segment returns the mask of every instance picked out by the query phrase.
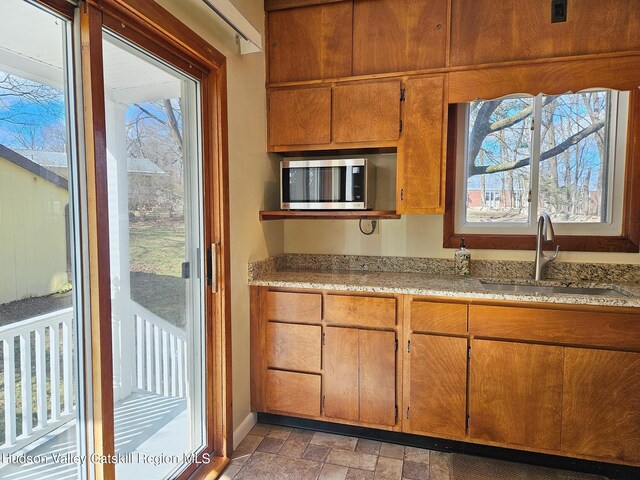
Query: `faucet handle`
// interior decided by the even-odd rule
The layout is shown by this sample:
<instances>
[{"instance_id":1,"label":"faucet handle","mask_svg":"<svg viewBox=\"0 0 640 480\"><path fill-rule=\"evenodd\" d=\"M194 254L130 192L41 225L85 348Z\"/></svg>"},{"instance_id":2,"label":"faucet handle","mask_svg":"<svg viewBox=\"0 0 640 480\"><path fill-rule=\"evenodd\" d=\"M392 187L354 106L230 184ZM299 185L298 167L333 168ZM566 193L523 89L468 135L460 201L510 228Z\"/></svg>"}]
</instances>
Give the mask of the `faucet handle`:
<instances>
[{"instance_id":1,"label":"faucet handle","mask_svg":"<svg viewBox=\"0 0 640 480\"><path fill-rule=\"evenodd\" d=\"M552 262L557 258L559 250L559 245L558 245L555 250L554 254L550 256L544 256L547 258L548 262Z\"/></svg>"}]
</instances>

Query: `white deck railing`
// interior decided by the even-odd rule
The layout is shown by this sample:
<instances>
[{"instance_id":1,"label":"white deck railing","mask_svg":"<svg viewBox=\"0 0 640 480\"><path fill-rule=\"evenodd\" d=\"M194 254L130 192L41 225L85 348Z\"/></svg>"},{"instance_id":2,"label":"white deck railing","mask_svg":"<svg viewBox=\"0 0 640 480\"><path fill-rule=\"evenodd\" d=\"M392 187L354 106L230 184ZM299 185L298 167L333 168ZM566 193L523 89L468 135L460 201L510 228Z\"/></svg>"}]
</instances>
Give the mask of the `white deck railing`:
<instances>
[{"instance_id":1,"label":"white deck railing","mask_svg":"<svg viewBox=\"0 0 640 480\"><path fill-rule=\"evenodd\" d=\"M62 310L0 327L4 384L0 392L4 401L4 441L0 446L0 454L15 452L72 419L75 415L75 402L73 368L74 357L73 334L73 308ZM186 397L188 385L187 368L187 342L186 333L132 300L130 306L135 324L135 344L129 348L135 348L135 384L138 389L169 397ZM37 420L34 425L33 416L35 411ZM22 414L19 421L19 406Z\"/></svg>"},{"instance_id":2,"label":"white deck railing","mask_svg":"<svg viewBox=\"0 0 640 480\"><path fill-rule=\"evenodd\" d=\"M186 397L187 387L187 367L186 363L187 345L186 333L142 306L132 301L131 306L134 316L136 328L136 387L142 390L169 397Z\"/></svg>"},{"instance_id":3,"label":"white deck railing","mask_svg":"<svg viewBox=\"0 0 640 480\"><path fill-rule=\"evenodd\" d=\"M62 310L0 327L0 341L2 345L4 386L2 393L4 397L4 442L0 447L0 453L13 452L32 442L66 422L75 415L75 397L73 387L73 338L72 334L73 308ZM17 410L18 406L18 391L20 396L21 414L21 431L18 436ZM33 403L33 385L34 373L35 377L35 407ZM37 412L37 424L33 424L33 411ZM35 360L35 373L33 369L33 360Z\"/></svg>"}]
</instances>

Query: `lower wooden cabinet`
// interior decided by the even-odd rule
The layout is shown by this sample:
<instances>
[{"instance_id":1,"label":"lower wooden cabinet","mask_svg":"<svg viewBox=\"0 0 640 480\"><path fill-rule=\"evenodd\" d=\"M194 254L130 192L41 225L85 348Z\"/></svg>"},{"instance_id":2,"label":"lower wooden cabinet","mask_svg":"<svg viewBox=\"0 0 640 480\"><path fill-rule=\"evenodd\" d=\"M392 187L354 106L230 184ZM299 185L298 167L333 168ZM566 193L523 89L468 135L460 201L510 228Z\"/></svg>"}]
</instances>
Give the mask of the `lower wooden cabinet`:
<instances>
[{"instance_id":1,"label":"lower wooden cabinet","mask_svg":"<svg viewBox=\"0 0 640 480\"><path fill-rule=\"evenodd\" d=\"M407 356L409 363L406 368L409 372L408 389L408 399L405 424L407 431L418 434L463 438L466 431L467 338L417 334L411 334L411 346Z\"/></svg>"},{"instance_id":2,"label":"lower wooden cabinet","mask_svg":"<svg viewBox=\"0 0 640 480\"><path fill-rule=\"evenodd\" d=\"M640 466L640 312L633 310L592 308L571 310L553 305L511 306L467 302L455 299L434 300L426 297L350 294L346 292L281 291L256 286L251 291L252 314L252 404L253 410L350 424L601 461ZM397 351L399 339L402 353Z\"/></svg>"},{"instance_id":3,"label":"lower wooden cabinet","mask_svg":"<svg viewBox=\"0 0 640 480\"><path fill-rule=\"evenodd\" d=\"M279 370L268 369L266 373L266 408L271 411L290 414L296 414L310 416L319 416L321 412L320 404L321 400L321 375L309 374Z\"/></svg>"},{"instance_id":4,"label":"lower wooden cabinet","mask_svg":"<svg viewBox=\"0 0 640 480\"><path fill-rule=\"evenodd\" d=\"M380 425L393 426L396 421L396 336L394 332L366 330L350 328L327 327L325 331L324 383L324 412L327 417Z\"/></svg>"},{"instance_id":5,"label":"lower wooden cabinet","mask_svg":"<svg viewBox=\"0 0 640 480\"><path fill-rule=\"evenodd\" d=\"M564 383L562 409L562 451L569 453L574 453L611 460L640 464L640 353L570 348L566 348L564 360Z\"/></svg>"},{"instance_id":6,"label":"lower wooden cabinet","mask_svg":"<svg viewBox=\"0 0 640 480\"><path fill-rule=\"evenodd\" d=\"M512 445L553 450L560 450L562 411L563 347L484 340L472 340L469 379L469 434L471 438Z\"/></svg>"}]
</instances>

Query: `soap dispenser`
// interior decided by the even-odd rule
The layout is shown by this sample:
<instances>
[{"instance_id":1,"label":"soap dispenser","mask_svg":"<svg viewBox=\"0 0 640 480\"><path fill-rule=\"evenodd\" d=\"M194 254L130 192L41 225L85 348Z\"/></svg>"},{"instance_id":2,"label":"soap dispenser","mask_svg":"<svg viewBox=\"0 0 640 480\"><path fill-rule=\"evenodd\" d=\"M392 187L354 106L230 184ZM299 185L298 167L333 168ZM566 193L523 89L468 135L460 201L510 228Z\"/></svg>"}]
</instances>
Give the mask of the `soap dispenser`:
<instances>
[{"instance_id":1,"label":"soap dispenser","mask_svg":"<svg viewBox=\"0 0 640 480\"><path fill-rule=\"evenodd\" d=\"M470 276L470 268L471 252L467 249L465 245L465 241L464 236L461 240L460 248L455 252L454 259L454 270L457 275L466 276Z\"/></svg>"}]
</instances>

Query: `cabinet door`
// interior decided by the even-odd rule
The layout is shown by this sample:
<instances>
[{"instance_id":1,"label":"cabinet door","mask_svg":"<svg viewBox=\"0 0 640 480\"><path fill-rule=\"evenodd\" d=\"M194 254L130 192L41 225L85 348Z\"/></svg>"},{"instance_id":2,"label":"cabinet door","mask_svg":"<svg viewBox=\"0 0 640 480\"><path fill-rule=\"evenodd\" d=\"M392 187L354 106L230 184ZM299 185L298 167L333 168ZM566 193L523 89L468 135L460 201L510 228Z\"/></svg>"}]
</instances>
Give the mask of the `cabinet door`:
<instances>
[{"instance_id":1,"label":"cabinet door","mask_svg":"<svg viewBox=\"0 0 640 480\"><path fill-rule=\"evenodd\" d=\"M551 23L552 2L546 0L452 0L451 66L493 63L540 58L637 50L640 46L640 11L637 0L620 0L605 2L601 0L584 0L569 2L566 22Z\"/></svg>"},{"instance_id":2,"label":"cabinet door","mask_svg":"<svg viewBox=\"0 0 640 480\"><path fill-rule=\"evenodd\" d=\"M365 330L359 330L359 420L368 423L382 425L395 425L396 419L396 353L395 344L396 336L394 332L389 332Z\"/></svg>"},{"instance_id":3,"label":"cabinet door","mask_svg":"<svg viewBox=\"0 0 640 480\"><path fill-rule=\"evenodd\" d=\"M324 412L327 417L356 421L359 417L359 340L357 329L329 327L325 329L324 372Z\"/></svg>"},{"instance_id":4,"label":"cabinet door","mask_svg":"<svg viewBox=\"0 0 640 480\"><path fill-rule=\"evenodd\" d=\"M447 33L447 0L355 0L353 16L353 75L376 73L409 71L423 69L445 67L445 49Z\"/></svg>"},{"instance_id":5,"label":"cabinet door","mask_svg":"<svg viewBox=\"0 0 640 480\"><path fill-rule=\"evenodd\" d=\"M352 17L353 7L350 1L274 11L268 12L268 70L270 83L298 81L350 76L352 59Z\"/></svg>"},{"instance_id":6,"label":"cabinet door","mask_svg":"<svg viewBox=\"0 0 640 480\"><path fill-rule=\"evenodd\" d=\"M560 450L562 404L563 347L481 340L473 340L471 347L469 401L470 426L469 433L471 438L491 441L507 444L554 450Z\"/></svg>"},{"instance_id":7,"label":"cabinet door","mask_svg":"<svg viewBox=\"0 0 640 480\"><path fill-rule=\"evenodd\" d=\"M380 425L395 425L396 389L396 366L395 333L347 328L327 327L325 331L324 372L324 415L331 418L363 422Z\"/></svg>"},{"instance_id":8,"label":"cabinet door","mask_svg":"<svg viewBox=\"0 0 640 480\"><path fill-rule=\"evenodd\" d=\"M444 192L447 112L445 90L445 77L440 75L418 78L411 78L405 82L405 99L403 129L398 146L397 169L397 187L396 210L402 214L423 214L444 213Z\"/></svg>"},{"instance_id":9,"label":"cabinet door","mask_svg":"<svg viewBox=\"0 0 640 480\"><path fill-rule=\"evenodd\" d=\"M562 448L564 452L600 457L604 459L639 464L640 460L640 353L636 353L566 348L564 366L564 386L562 428Z\"/></svg>"},{"instance_id":10,"label":"cabinet door","mask_svg":"<svg viewBox=\"0 0 640 480\"><path fill-rule=\"evenodd\" d=\"M372 142L397 141L400 133L400 98L401 84L399 80L392 81L360 82L356 84L336 85L333 90L333 110L332 117L333 139L335 143L356 142Z\"/></svg>"},{"instance_id":11,"label":"cabinet door","mask_svg":"<svg viewBox=\"0 0 640 480\"><path fill-rule=\"evenodd\" d=\"M268 114L269 146L306 145L331 143L331 87L319 87L317 88L298 88L268 91Z\"/></svg>"},{"instance_id":12,"label":"cabinet door","mask_svg":"<svg viewBox=\"0 0 640 480\"><path fill-rule=\"evenodd\" d=\"M409 395L407 405L410 409L407 429L412 433L453 437L464 437L466 428L467 357L467 339L463 338L417 334L412 334L409 358Z\"/></svg>"}]
</instances>

